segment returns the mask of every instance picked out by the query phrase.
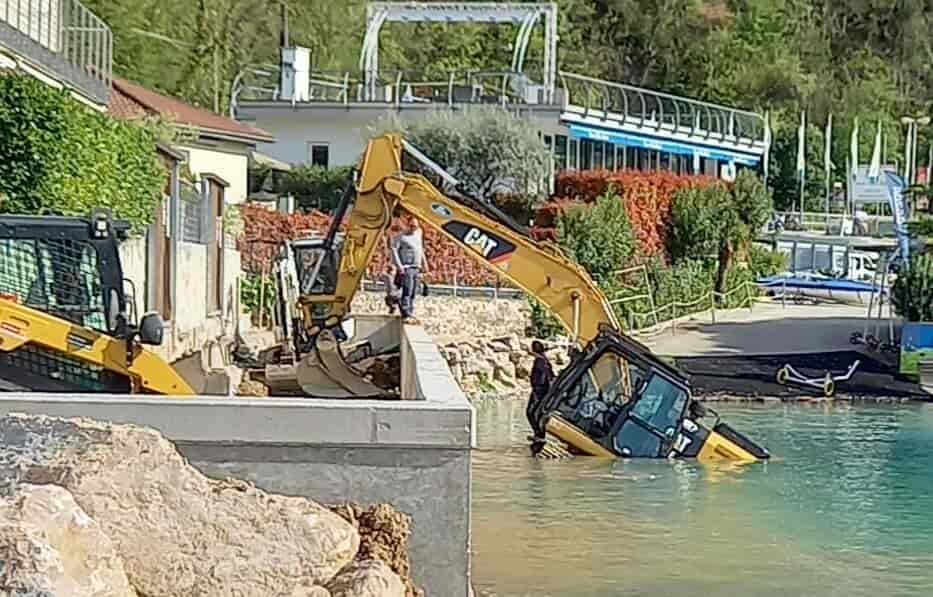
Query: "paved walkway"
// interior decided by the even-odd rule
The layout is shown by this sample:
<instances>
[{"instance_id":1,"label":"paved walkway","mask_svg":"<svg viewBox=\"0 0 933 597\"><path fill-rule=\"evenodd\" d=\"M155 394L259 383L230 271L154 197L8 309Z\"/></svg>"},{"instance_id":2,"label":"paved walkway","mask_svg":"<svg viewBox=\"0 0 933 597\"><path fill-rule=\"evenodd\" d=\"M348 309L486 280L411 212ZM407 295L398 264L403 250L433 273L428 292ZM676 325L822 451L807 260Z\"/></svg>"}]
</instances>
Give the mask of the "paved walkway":
<instances>
[{"instance_id":1,"label":"paved walkway","mask_svg":"<svg viewBox=\"0 0 933 597\"><path fill-rule=\"evenodd\" d=\"M664 355L688 357L693 356L783 354L823 352L854 349L849 340L852 331L863 331L867 307L834 304L818 305L799 305L762 302L755 305L753 310L743 309L717 312L717 324L712 324L708 313L696 316L693 320L678 323L673 333L671 328L652 336L638 338L655 352ZM887 338L887 329L880 329L878 335L883 339Z\"/></svg>"}]
</instances>

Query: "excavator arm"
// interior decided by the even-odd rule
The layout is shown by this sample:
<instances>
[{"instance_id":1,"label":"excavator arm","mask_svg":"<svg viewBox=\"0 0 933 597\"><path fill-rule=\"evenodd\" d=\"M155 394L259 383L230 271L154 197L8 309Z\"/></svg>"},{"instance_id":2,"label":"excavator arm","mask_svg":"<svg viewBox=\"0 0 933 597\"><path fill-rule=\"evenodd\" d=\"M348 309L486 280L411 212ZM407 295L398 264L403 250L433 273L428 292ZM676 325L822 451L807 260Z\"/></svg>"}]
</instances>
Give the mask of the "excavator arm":
<instances>
[{"instance_id":1,"label":"excavator arm","mask_svg":"<svg viewBox=\"0 0 933 597\"><path fill-rule=\"evenodd\" d=\"M721 422L709 430L695 420L700 409L692 401L689 384L682 373L658 360L647 348L624 336L609 302L585 270L563 254L555 244L536 241L492 204L470 197L451 175L397 135L385 135L370 141L364 154L354 195L346 196L323 243L300 259L298 278L302 291L299 302L309 343L298 369L298 383L309 394L340 396L379 395L380 389L360 377L342 358L340 324L348 316L352 301L398 207L462 246L469 255L546 306L576 342L577 349L570 364L559 375L548 394L534 410L542 428L568 445L574 452L598 456L668 457L677 455L707 459L724 459L751 462L769 457L766 451ZM413 168L440 178L447 192L443 192L423 174L412 174ZM338 242L338 228L345 219L347 228ZM420 163L409 169L407 160Z\"/></svg>"},{"instance_id":2,"label":"excavator arm","mask_svg":"<svg viewBox=\"0 0 933 597\"><path fill-rule=\"evenodd\" d=\"M386 135L370 141L363 156L356 196L348 216L333 293L303 295L301 299L311 337L322 329L335 326L348 314L350 305L365 272L390 224L394 210L399 207L462 246L469 255L545 305L563 325L569 335L582 345L596 337L602 325L619 330L617 318L603 293L584 269L563 254L559 247L553 243L535 241L504 215L494 218L495 207L465 195L456 198L443 193L425 176L404 172L402 163L403 155L413 157L446 180L450 186L458 186L458 182L398 136Z\"/></svg>"}]
</instances>

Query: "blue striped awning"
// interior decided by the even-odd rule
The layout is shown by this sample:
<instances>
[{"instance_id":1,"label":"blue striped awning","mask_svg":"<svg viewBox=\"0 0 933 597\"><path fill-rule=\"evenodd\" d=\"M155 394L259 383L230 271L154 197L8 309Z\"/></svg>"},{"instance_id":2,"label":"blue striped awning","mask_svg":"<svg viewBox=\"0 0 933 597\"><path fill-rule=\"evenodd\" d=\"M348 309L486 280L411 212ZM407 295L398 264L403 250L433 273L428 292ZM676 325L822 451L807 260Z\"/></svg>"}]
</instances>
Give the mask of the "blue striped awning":
<instances>
[{"instance_id":1,"label":"blue striped awning","mask_svg":"<svg viewBox=\"0 0 933 597\"><path fill-rule=\"evenodd\" d=\"M575 124L568 124L571 136L575 138L597 140L625 146L691 156L695 155L723 162L730 162L750 166L756 166L761 162L761 157L757 155L701 145L663 139L654 137Z\"/></svg>"}]
</instances>

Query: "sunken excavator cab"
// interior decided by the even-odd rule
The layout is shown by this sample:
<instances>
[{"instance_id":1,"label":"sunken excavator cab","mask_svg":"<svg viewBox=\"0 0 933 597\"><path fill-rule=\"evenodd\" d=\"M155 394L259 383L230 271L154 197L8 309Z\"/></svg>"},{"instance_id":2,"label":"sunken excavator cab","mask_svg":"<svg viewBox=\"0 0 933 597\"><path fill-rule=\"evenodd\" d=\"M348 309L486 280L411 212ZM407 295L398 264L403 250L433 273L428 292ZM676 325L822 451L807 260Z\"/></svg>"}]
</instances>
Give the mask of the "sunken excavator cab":
<instances>
[{"instance_id":1,"label":"sunken excavator cab","mask_svg":"<svg viewBox=\"0 0 933 597\"><path fill-rule=\"evenodd\" d=\"M95 211L90 218L47 216L0 215L0 391L27 391L93 393L193 394L191 387L173 368L145 346L162 344L163 322L157 313L146 313L136 325L135 302L126 297L118 244L130 228L125 221L112 221L106 211Z\"/></svg>"},{"instance_id":2,"label":"sunken excavator cab","mask_svg":"<svg viewBox=\"0 0 933 597\"><path fill-rule=\"evenodd\" d=\"M341 344L348 337L343 325L349 316L351 303L396 211L403 210L464 248L466 253L544 305L560 321L576 345L571 361L535 411L539 426L532 445L535 452L545 445L545 433L570 453L606 456L661 457L679 456L751 461L769 458L766 451L720 421L708 429L700 421L701 405L693 401L687 377L652 354L647 348L623 335L610 303L585 270L563 254L555 243L535 241L529 233L491 203L475 198L450 174L398 135L385 135L371 139L366 148L354 183L347 190L327 235L294 248L296 298L289 299L298 355L297 376L299 384L307 394L320 395L322 386L330 397L385 396L385 390L347 362Z\"/></svg>"},{"instance_id":3,"label":"sunken excavator cab","mask_svg":"<svg viewBox=\"0 0 933 597\"><path fill-rule=\"evenodd\" d=\"M533 452L559 456L563 452L603 457L696 458L701 461L721 460L751 462L769 459L769 452L719 419L709 428L701 422L707 411L703 404L693 399L688 379L680 371L657 358L645 346L610 328L604 327L582 352L578 354L556 379L548 395L533 409L532 416L539 430L546 430L552 442L538 436L533 443ZM627 369L629 383L623 383L617 366L622 361Z\"/></svg>"}]
</instances>

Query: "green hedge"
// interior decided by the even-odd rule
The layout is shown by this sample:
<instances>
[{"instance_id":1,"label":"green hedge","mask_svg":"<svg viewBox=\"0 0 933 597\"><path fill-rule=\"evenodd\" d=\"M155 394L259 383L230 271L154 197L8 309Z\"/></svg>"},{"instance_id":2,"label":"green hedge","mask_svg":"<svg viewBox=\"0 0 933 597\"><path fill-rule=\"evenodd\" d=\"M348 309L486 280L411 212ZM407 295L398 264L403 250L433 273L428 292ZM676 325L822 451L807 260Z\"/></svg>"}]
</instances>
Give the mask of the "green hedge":
<instances>
[{"instance_id":1,"label":"green hedge","mask_svg":"<svg viewBox=\"0 0 933 597\"><path fill-rule=\"evenodd\" d=\"M911 257L908 266L899 274L892 287L892 302L898 314L908 322L933 322L933 257L929 254L919 254Z\"/></svg>"},{"instance_id":2,"label":"green hedge","mask_svg":"<svg viewBox=\"0 0 933 597\"><path fill-rule=\"evenodd\" d=\"M167 172L158 159L153 133L143 127L117 121L80 103L61 90L56 90L31 77L20 75L0 75L0 209L5 213L87 215L93 207L109 208L116 217L128 219L137 233L151 222L156 204L160 201Z\"/></svg>"}]
</instances>

